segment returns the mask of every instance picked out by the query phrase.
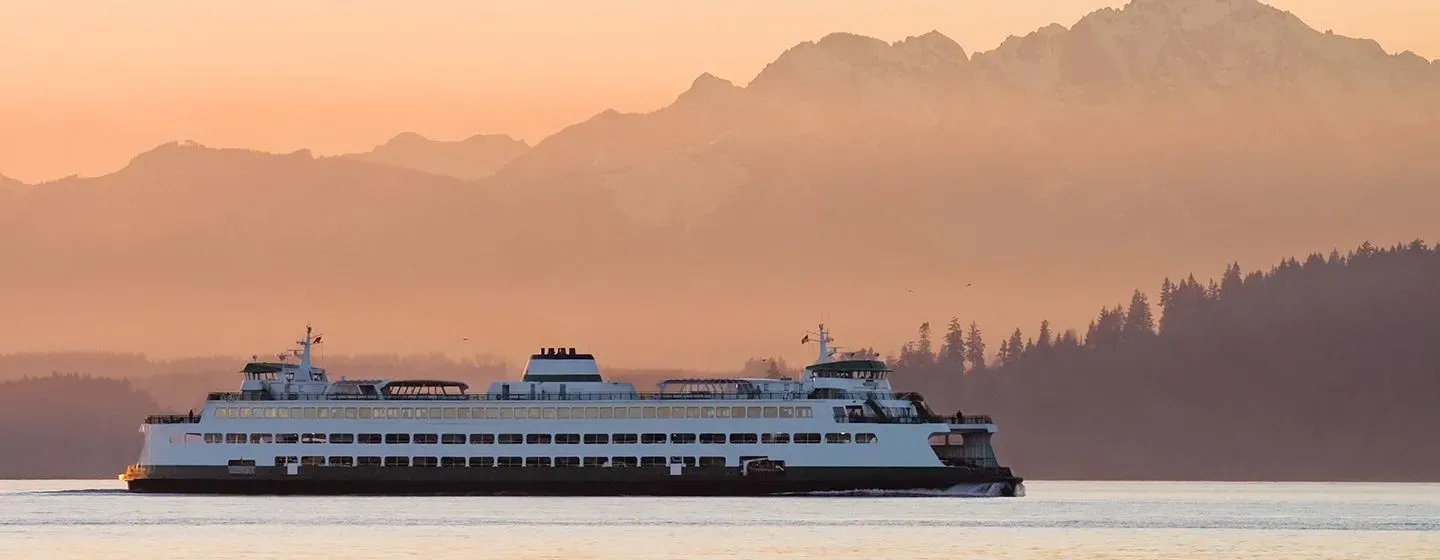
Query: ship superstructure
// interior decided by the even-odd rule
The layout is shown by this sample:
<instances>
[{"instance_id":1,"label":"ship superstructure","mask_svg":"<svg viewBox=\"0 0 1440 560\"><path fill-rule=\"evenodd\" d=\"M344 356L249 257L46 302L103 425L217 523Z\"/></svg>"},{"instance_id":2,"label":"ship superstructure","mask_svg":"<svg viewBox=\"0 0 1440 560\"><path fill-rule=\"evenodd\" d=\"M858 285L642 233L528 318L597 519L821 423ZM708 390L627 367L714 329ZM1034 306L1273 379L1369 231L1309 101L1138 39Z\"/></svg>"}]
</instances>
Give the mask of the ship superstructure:
<instances>
[{"instance_id":1,"label":"ship superstructure","mask_svg":"<svg viewBox=\"0 0 1440 560\"><path fill-rule=\"evenodd\" d=\"M211 393L199 414L148 417L141 428L146 440L139 461L120 476L133 491L168 492L314 494L610 494L747 495L819 491L943 489L961 485L989 485L997 495L1017 495L1022 481L997 462L990 441L997 427L988 416L937 416L918 394L893 392L886 363L872 356L837 354L822 324L814 336L819 358L797 379L714 377L663 380L653 392L638 392L633 384L604 380L594 356L569 347L544 348L531 356L519 381L496 381L483 393L471 393L466 383L437 380L331 380L325 369L314 365L312 349L321 340L308 328L293 354L299 361L253 361L245 365L240 391Z\"/></svg>"}]
</instances>

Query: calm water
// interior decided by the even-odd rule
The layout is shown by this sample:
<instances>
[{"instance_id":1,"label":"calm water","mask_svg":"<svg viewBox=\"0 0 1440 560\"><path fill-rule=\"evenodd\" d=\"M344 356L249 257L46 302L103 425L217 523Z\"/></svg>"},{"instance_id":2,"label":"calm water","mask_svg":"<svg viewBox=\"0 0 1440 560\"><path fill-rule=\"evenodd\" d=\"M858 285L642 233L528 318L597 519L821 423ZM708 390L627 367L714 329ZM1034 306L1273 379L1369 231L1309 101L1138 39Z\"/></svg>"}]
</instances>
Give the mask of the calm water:
<instances>
[{"instance_id":1,"label":"calm water","mask_svg":"<svg viewBox=\"0 0 1440 560\"><path fill-rule=\"evenodd\" d=\"M131 495L117 481L0 481L0 558L209 560L222 558L349 559L624 559L735 558L739 559L858 558L1116 559L1267 558L1440 559L1440 485L1398 484L1156 483L1027 482L1027 496L1019 499L934 497L782 497L749 499L617 498L292 498Z\"/></svg>"}]
</instances>

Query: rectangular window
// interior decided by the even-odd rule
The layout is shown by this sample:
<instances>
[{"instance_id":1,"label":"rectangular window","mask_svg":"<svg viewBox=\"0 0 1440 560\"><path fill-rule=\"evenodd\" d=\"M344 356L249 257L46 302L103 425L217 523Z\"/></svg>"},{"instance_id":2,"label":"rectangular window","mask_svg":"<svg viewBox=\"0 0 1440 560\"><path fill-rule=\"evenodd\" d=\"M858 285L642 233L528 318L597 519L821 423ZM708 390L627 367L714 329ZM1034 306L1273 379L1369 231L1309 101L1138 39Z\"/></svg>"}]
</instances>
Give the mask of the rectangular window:
<instances>
[{"instance_id":1,"label":"rectangular window","mask_svg":"<svg viewBox=\"0 0 1440 560\"><path fill-rule=\"evenodd\" d=\"M514 409L507 407L500 409L500 419L515 419Z\"/></svg>"},{"instance_id":2,"label":"rectangular window","mask_svg":"<svg viewBox=\"0 0 1440 560\"><path fill-rule=\"evenodd\" d=\"M415 409L410 407L405 407L400 409L400 419L415 419Z\"/></svg>"},{"instance_id":3,"label":"rectangular window","mask_svg":"<svg viewBox=\"0 0 1440 560\"><path fill-rule=\"evenodd\" d=\"M554 443L559 444L579 444L581 440L580 434L555 434Z\"/></svg>"},{"instance_id":4,"label":"rectangular window","mask_svg":"<svg viewBox=\"0 0 1440 560\"><path fill-rule=\"evenodd\" d=\"M719 433L703 433L699 435L699 442L703 444L723 444L726 442L726 438L725 434Z\"/></svg>"},{"instance_id":5,"label":"rectangular window","mask_svg":"<svg viewBox=\"0 0 1440 560\"><path fill-rule=\"evenodd\" d=\"M349 456L332 456L328 458L328 466L347 467L354 466L354 458Z\"/></svg>"},{"instance_id":6,"label":"rectangular window","mask_svg":"<svg viewBox=\"0 0 1440 560\"><path fill-rule=\"evenodd\" d=\"M628 417L632 419L638 419L643 417L644 408L640 407L629 407L629 412Z\"/></svg>"},{"instance_id":7,"label":"rectangular window","mask_svg":"<svg viewBox=\"0 0 1440 560\"><path fill-rule=\"evenodd\" d=\"M582 467L602 467L606 465L608 461L608 457L584 457L582 461Z\"/></svg>"},{"instance_id":8,"label":"rectangular window","mask_svg":"<svg viewBox=\"0 0 1440 560\"><path fill-rule=\"evenodd\" d=\"M733 433L729 436L731 444L753 444L758 443L758 435L751 433Z\"/></svg>"},{"instance_id":9,"label":"rectangular window","mask_svg":"<svg viewBox=\"0 0 1440 560\"><path fill-rule=\"evenodd\" d=\"M373 409L369 407L363 408L358 408L357 415L359 419L371 419L372 417Z\"/></svg>"},{"instance_id":10,"label":"rectangular window","mask_svg":"<svg viewBox=\"0 0 1440 560\"><path fill-rule=\"evenodd\" d=\"M635 457L613 457L611 463L613 467L633 467L638 466L638 459Z\"/></svg>"},{"instance_id":11,"label":"rectangular window","mask_svg":"<svg viewBox=\"0 0 1440 560\"><path fill-rule=\"evenodd\" d=\"M556 419L556 409L553 407L547 407L543 409L542 418L547 419Z\"/></svg>"},{"instance_id":12,"label":"rectangular window","mask_svg":"<svg viewBox=\"0 0 1440 560\"><path fill-rule=\"evenodd\" d=\"M386 418L392 419L396 419L400 418L400 408L391 407L386 409Z\"/></svg>"},{"instance_id":13,"label":"rectangular window","mask_svg":"<svg viewBox=\"0 0 1440 560\"><path fill-rule=\"evenodd\" d=\"M497 457L497 466L506 468L519 467L523 466L523 459L520 457Z\"/></svg>"},{"instance_id":14,"label":"rectangular window","mask_svg":"<svg viewBox=\"0 0 1440 560\"><path fill-rule=\"evenodd\" d=\"M300 466L325 466L325 457L321 456L302 456L300 459Z\"/></svg>"},{"instance_id":15,"label":"rectangular window","mask_svg":"<svg viewBox=\"0 0 1440 560\"><path fill-rule=\"evenodd\" d=\"M671 407L659 407L656 409L658 418L666 419L671 418Z\"/></svg>"},{"instance_id":16,"label":"rectangular window","mask_svg":"<svg viewBox=\"0 0 1440 560\"><path fill-rule=\"evenodd\" d=\"M249 418L251 415L251 409L245 408L241 408L239 411L239 418Z\"/></svg>"},{"instance_id":17,"label":"rectangular window","mask_svg":"<svg viewBox=\"0 0 1440 560\"><path fill-rule=\"evenodd\" d=\"M826 443L835 443L837 444L850 443L851 439L851 435L848 433L827 433L825 438Z\"/></svg>"},{"instance_id":18,"label":"rectangular window","mask_svg":"<svg viewBox=\"0 0 1440 560\"><path fill-rule=\"evenodd\" d=\"M746 418L746 407L740 406L736 406L731 408L731 414L733 418Z\"/></svg>"},{"instance_id":19,"label":"rectangular window","mask_svg":"<svg viewBox=\"0 0 1440 560\"><path fill-rule=\"evenodd\" d=\"M289 414L288 409L282 408L277 410L277 417L283 419L289 419Z\"/></svg>"},{"instance_id":20,"label":"rectangular window","mask_svg":"<svg viewBox=\"0 0 1440 560\"><path fill-rule=\"evenodd\" d=\"M696 406L686 407L685 418L700 418L700 407Z\"/></svg>"},{"instance_id":21,"label":"rectangular window","mask_svg":"<svg viewBox=\"0 0 1440 560\"><path fill-rule=\"evenodd\" d=\"M331 412L332 418L337 419L347 418L352 419L354 418L353 408L337 407L332 407Z\"/></svg>"},{"instance_id":22,"label":"rectangular window","mask_svg":"<svg viewBox=\"0 0 1440 560\"><path fill-rule=\"evenodd\" d=\"M488 445L495 444L496 440L495 434L470 434L470 444L475 445Z\"/></svg>"},{"instance_id":23,"label":"rectangular window","mask_svg":"<svg viewBox=\"0 0 1440 560\"><path fill-rule=\"evenodd\" d=\"M465 444L468 438L466 434L447 433L441 435L441 444Z\"/></svg>"},{"instance_id":24,"label":"rectangular window","mask_svg":"<svg viewBox=\"0 0 1440 560\"><path fill-rule=\"evenodd\" d=\"M615 444L633 444L638 443L638 434L612 434L612 442Z\"/></svg>"},{"instance_id":25,"label":"rectangular window","mask_svg":"<svg viewBox=\"0 0 1440 560\"><path fill-rule=\"evenodd\" d=\"M271 407L266 407L264 410L265 413L263 417L272 419L277 417L277 412L275 408Z\"/></svg>"},{"instance_id":26,"label":"rectangular window","mask_svg":"<svg viewBox=\"0 0 1440 560\"><path fill-rule=\"evenodd\" d=\"M330 409L322 407L317 409L317 414L319 419L326 419L330 418Z\"/></svg>"},{"instance_id":27,"label":"rectangular window","mask_svg":"<svg viewBox=\"0 0 1440 560\"><path fill-rule=\"evenodd\" d=\"M816 433L798 433L794 435L794 442L798 444L818 444L821 440L820 434Z\"/></svg>"},{"instance_id":28,"label":"rectangular window","mask_svg":"<svg viewBox=\"0 0 1440 560\"><path fill-rule=\"evenodd\" d=\"M298 458L294 456L275 456L274 459L274 466L281 467L290 464L298 464Z\"/></svg>"},{"instance_id":29,"label":"rectangular window","mask_svg":"<svg viewBox=\"0 0 1440 560\"><path fill-rule=\"evenodd\" d=\"M877 439L876 435L872 433L859 433L855 435L855 443L860 444L869 444L874 443Z\"/></svg>"},{"instance_id":30,"label":"rectangular window","mask_svg":"<svg viewBox=\"0 0 1440 560\"><path fill-rule=\"evenodd\" d=\"M790 435L787 433L766 433L762 435L761 442L767 444L786 444L790 443Z\"/></svg>"},{"instance_id":31,"label":"rectangular window","mask_svg":"<svg viewBox=\"0 0 1440 560\"><path fill-rule=\"evenodd\" d=\"M662 466L667 464L666 458L657 456L640 457L640 466Z\"/></svg>"},{"instance_id":32,"label":"rectangular window","mask_svg":"<svg viewBox=\"0 0 1440 560\"><path fill-rule=\"evenodd\" d=\"M645 433L641 435L641 444L664 444L667 440L666 434L662 433Z\"/></svg>"},{"instance_id":33,"label":"rectangular window","mask_svg":"<svg viewBox=\"0 0 1440 560\"><path fill-rule=\"evenodd\" d=\"M482 407L476 407L471 409L471 418L475 419L479 419L486 418L487 409Z\"/></svg>"},{"instance_id":34,"label":"rectangular window","mask_svg":"<svg viewBox=\"0 0 1440 560\"><path fill-rule=\"evenodd\" d=\"M276 443L285 444L295 444L299 442L299 435L292 433L283 433L281 434L276 434L275 439Z\"/></svg>"},{"instance_id":35,"label":"rectangular window","mask_svg":"<svg viewBox=\"0 0 1440 560\"><path fill-rule=\"evenodd\" d=\"M599 419L610 419L614 417L613 415L614 409L610 407L599 407Z\"/></svg>"},{"instance_id":36,"label":"rectangular window","mask_svg":"<svg viewBox=\"0 0 1440 560\"><path fill-rule=\"evenodd\" d=\"M627 417L627 413L628 409L625 407L615 407L613 410L613 417L617 419L623 419ZM602 412L602 418L606 417Z\"/></svg>"},{"instance_id":37,"label":"rectangular window","mask_svg":"<svg viewBox=\"0 0 1440 560\"><path fill-rule=\"evenodd\" d=\"M438 434L413 434L413 443L418 444L434 444L438 443Z\"/></svg>"},{"instance_id":38,"label":"rectangular window","mask_svg":"<svg viewBox=\"0 0 1440 560\"><path fill-rule=\"evenodd\" d=\"M701 408L701 418L715 418L715 407L706 406Z\"/></svg>"},{"instance_id":39,"label":"rectangular window","mask_svg":"<svg viewBox=\"0 0 1440 560\"><path fill-rule=\"evenodd\" d=\"M504 445L521 444L524 442L524 436L521 434L516 434L513 433L509 434L499 434L499 443Z\"/></svg>"},{"instance_id":40,"label":"rectangular window","mask_svg":"<svg viewBox=\"0 0 1440 560\"><path fill-rule=\"evenodd\" d=\"M586 444L605 444L609 443L609 438L608 434L584 434L583 441Z\"/></svg>"},{"instance_id":41,"label":"rectangular window","mask_svg":"<svg viewBox=\"0 0 1440 560\"><path fill-rule=\"evenodd\" d=\"M778 407L772 406L768 406L763 408L763 418L774 418L778 417Z\"/></svg>"},{"instance_id":42,"label":"rectangular window","mask_svg":"<svg viewBox=\"0 0 1440 560\"><path fill-rule=\"evenodd\" d=\"M210 444L218 444L222 442L223 438L222 434L218 433L205 433L203 437L203 442Z\"/></svg>"},{"instance_id":43,"label":"rectangular window","mask_svg":"<svg viewBox=\"0 0 1440 560\"><path fill-rule=\"evenodd\" d=\"M354 434L344 433L333 433L329 435L329 441L333 444L353 444L355 440Z\"/></svg>"},{"instance_id":44,"label":"rectangular window","mask_svg":"<svg viewBox=\"0 0 1440 560\"><path fill-rule=\"evenodd\" d=\"M271 444L274 440L272 434L250 434L250 444Z\"/></svg>"},{"instance_id":45,"label":"rectangular window","mask_svg":"<svg viewBox=\"0 0 1440 560\"><path fill-rule=\"evenodd\" d=\"M317 413L316 408L312 407L306 407L303 409L304 413L304 418L309 419L313 419L317 418ZM291 407L292 417L294 417L294 413L297 409Z\"/></svg>"},{"instance_id":46,"label":"rectangular window","mask_svg":"<svg viewBox=\"0 0 1440 560\"><path fill-rule=\"evenodd\" d=\"M780 406L779 409L779 418L794 418L794 407L790 406Z\"/></svg>"},{"instance_id":47,"label":"rectangular window","mask_svg":"<svg viewBox=\"0 0 1440 560\"><path fill-rule=\"evenodd\" d=\"M796 407L796 417L801 418L812 418L812 411L811 407L807 406Z\"/></svg>"},{"instance_id":48,"label":"rectangular window","mask_svg":"<svg viewBox=\"0 0 1440 560\"><path fill-rule=\"evenodd\" d=\"M685 466L695 466L696 462L695 457L681 456L671 456L670 459L670 464L681 464Z\"/></svg>"},{"instance_id":49,"label":"rectangular window","mask_svg":"<svg viewBox=\"0 0 1440 560\"><path fill-rule=\"evenodd\" d=\"M499 419L502 409L494 407L490 407L485 409L485 419Z\"/></svg>"},{"instance_id":50,"label":"rectangular window","mask_svg":"<svg viewBox=\"0 0 1440 560\"><path fill-rule=\"evenodd\" d=\"M227 433L224 441L228 444L244 444L247 440L246 434L240 433Z\"/></svg>"},{"instance_id":51,"label":"rectangular window","mask_svg":"<svg viewBox=\"0 0 1440 560\"><path fill-rule=\"evenodd\" d=\"M695 443L697 438L695 434L681 433L674 433L670 434L670 442L676 444L690 444Z\"/></svg>"},{"instance_id":52,"label":"rectangular window","mask_svg":"<svg viewBox=\"0 0 1440 560\"><path fill-rule=\"evenodd\" d=\"M747 417L752 418L762 418L761 410L762 411L761 407L757 406L747 407Z\"/></svg>"},{"instance_id":53,"label":"rectangular window","mask_svg":"<svg viewBox=\"0 0 1440 560\"><path fill-rule=\"evenodd\" d=\"M551 434L527 434L526 439L526 444L550 444L552 440Z\"/></svg>"},{"instance_id":54,"label":"rectangular window","mask_svg":"<svg viewBox=\"0 0 1440 560\"><path fill-rule=\"evenodd\" d=\"M382 464L380 456L362 456L356 458L356 466L379 466Z\"/></svg>"},{"instance_id":55,"label":"rectangular window","mask_svg":"<svg viewBox=\"0 0 1440 560\"><path fill-rule=\"evenodd\" d=\"M643 412L643 418L656 418L656 407L644 407Z\"/></svg>"},{"instance_id":56,"label":"rectangular window","mask_svg":"<svg viewBox=\"0 0 1440 560\"><path fill-rule=\"evenodd\" d=\"M554 461L554 466L557 467L576 468L581 466L580 457L557 457Z\"/></svg>"},{"instance_id":57,"label":"rectangular window","mask_svg":"<svg viewBox=\"0 0 1440 560\"><path fill-rule=\"evenodd\" d=\"M495 457L470 457L469 464L470 467L493 467L495 464Z\"/></svg>"},{"instance_id":58,"label":"rectangular window","mask_svg":"<svg viewBox=\"0 0 1440 560\"><path fill-rule=\"evenodd\" d=\"M698 466L703 467L723 467L726 465L726 461L725 457L717 457L713 456L711 457L699 457Z\"/></svg>"},{"instance_id":59,"label":"rectangular window","mask_svg":"<svg viewBox=\"0 0 1440 560\"><path fill-rule=\"evenodd\" d=\"M391 456L384 457L384 467L408 467L410 458L409 457Z\"/></svg>"},{"instance_id":60,"label":"rectangular window","mask_svg":"<svg viewBox=\"0 0 1440 560\"><path fill-rule=\"evenodd\" d=\"M731 417L732 408L728 407L717 407L715 411L715 416L718 418L727 418Z\"/></svg>"},{"instance_id":61,"label":"rectangular window","mask_svg":"<svg viewBox=\"0 0 1440 560\"><path fill-rule=\"evenodd\" d=\"M412 466L421 467L434 467L438 466L438 459L435 457L414 457L413 459Z\"/></svg>"},{"instance_id":62,"label":"rectangular window","mask_svg":"<svg viewBox=\"0 0 1440 560\"><path fill-rule=\"evenodd\" d=\"M570 409L568 408L562 407L557 409L556 414L557 419L570 419Z\"/></svg>"},{"instance_id":63,"label":"rectangular window","mask_svg":"<svg viewBox=\"0 0 1440 560\"><path fill-rule=\"evenodd\" d=\"M385 434L385 444L406 444L410 443L410 434L395 434Z\"/></svg>"},{"instance_id":64,"label":"rectangular window","mask_svg":"<svg viewBox=\"0 0 1440 560\"><path fill-rule=\"evenodd\" d=\"M457 419L471 419L471 408L457 408L456 413Z\"/></svg>"},{"instance_id":65,"label":"rectangular window","mask_svg":"<svg viewBox=\"0 0 1440 560\"><path fill-rule=\"evenodd\" d=\"M380 434L370 433L362 433L357 435L357 442L361 444L378 444L382 443L382 437Z\"/></svg>"},{"instance_id":66,"label":"rectangular window","mask_svg":"<svg viewBox=\"0 0 1440 560\"><path fill-rule=\"evenodd\" d=\"M457 412L455 408L448 408L448 407L443 410L443 419L456 419L457 415ZM454 466L453 464L449 466Z\"/></svg>"},{"instance_id":67,"label":"rectangular window","mask_svg":"<svg viewBox=\"0 0 1440 560\"><path fill-rule=\"evenodd\" d=\"M533 419L541 419L542 416L540 407L530 407L528 410L528 418Z\"/></svg>"},{"instance_id":68,"label":"rectangular window","mask_svg":"<svg viewBox=\"0 0 1440 560\"><path fill-rule=\"evenodd\" d=\"M586 419L599 419L599 409L596 407L586 407Z\"/></svg>"},{"instance_id":69,"label":"rectangular window","mask_svg":"<svg viewBox=\"0 0 1440 560\"><path fill-rule=\"evenodd\" d=\"M448 456L440 458L440 467L466 467L466 457L461 457Z\"/></svg>"},{"instance_id":70,"label":"rectangular window","mask_svg":"<svg viewBox=\"0 0 1440 560\"><path fill-rule=\"evenodd\" d=\"M584 411L584 407L571 407L570 410L572 419L581 419L585 417Z\"/></svg>"},{"instance_id":71,"label":"rectangular window","mask_svg":"<svg viewBox=\"0 0 1440 560\"><path fill-rule=\"evenodd\" d=\"M327 442L327 435L323 433L303 433L299 442L309 444L317 443L322 444Z\"/></svg>"}]
</instances>

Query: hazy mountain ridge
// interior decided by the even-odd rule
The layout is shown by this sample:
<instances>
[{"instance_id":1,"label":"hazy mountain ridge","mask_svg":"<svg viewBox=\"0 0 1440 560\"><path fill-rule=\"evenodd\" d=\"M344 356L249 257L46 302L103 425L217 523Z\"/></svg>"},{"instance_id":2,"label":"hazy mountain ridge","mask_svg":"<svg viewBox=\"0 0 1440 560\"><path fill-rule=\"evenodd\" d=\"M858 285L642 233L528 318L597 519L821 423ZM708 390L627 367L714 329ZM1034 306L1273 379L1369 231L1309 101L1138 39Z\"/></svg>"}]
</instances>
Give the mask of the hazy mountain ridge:
<instances>
[{"instance_id":1,"label":"hazy mountain ridge","mask_svg":"<svg viewBox=\"0 0 1440 560\"><path fill-rule=\"evenodd\" d=\"M417 170L438 175L470 180L479 179L491 175L530 149L529 144L506 135L476 135L460 141L444 141L428 139L411 131L398 135L368 152L347 154L341 157Z\"/></svg>"},{"instance_id":2,"label":"hazy mountain ridge","mask_svg":"<svg viewBox=\"0 0 1440 560\"><path fill-rule=\"evenodd\" d=\"M114 347L155 342L123 326L132 314L207 322L208 328L268 339L276 323L328 313L331 326L371 344L403 337L418 347L436 330L494 337L496 347L530 347L536 335L579 337L640 361L683 365L736 359L736 347L776 353L790 331L826 310L853 313L855 341L890 335L889 321L908 321L919 296L970 307L986 322L1029 323L1043 311L1056 320L1090 314L1090 302L1156 276L1237 260L1251 261L1372 238L1424 237L1432 221L1424 209L1440 206L1437 112L1385 87L1346 88L1347 78L1296 81L1317 93L1312 103L1278 104L1275 97L1213 86L1222 62L1271 44L1284 48L1249 67L1263 79L1280 59L1308 69L1334 57L1335 72L1288 71L1278 76L1406 76L1405 84L1433 84L1439 66L1322 34L1252 1L1175 0L1095 13L1070 28L1054 26L971 57L953 40L933 32L890 43L840 32L789 49L744 88L704 73L669 106L638 115L607 111L546 138L482 180L466 181L350 157L320 158L168 145L142 155L118 174L34 186L0 214L0 255L29 273L9 278L19 321L0 320L0 339L44 347L63 337L87 336ZM640 328L686 323L697 317L730 334L723 341L667 328L654 340L626 337L616 321ZM1068 90L1040 96L1050 82L1001 76L1052 76L1033 69L1066 61ZM1177 83L1204 95L1130 96L1157 83ZM971 282L994 289L978 301L952 287ZM1187 15L1206 6L1232 6L1218 17ZM865 273L816 275L841 263ZM1292 38L1258 43L1245 30ZM1145 24L1128 35L1113 31L1128 21ZM1147 55L1115 58L1116 44ZM1019 70L994 70L1012 58Z\"/></svg>"}]
</instances>

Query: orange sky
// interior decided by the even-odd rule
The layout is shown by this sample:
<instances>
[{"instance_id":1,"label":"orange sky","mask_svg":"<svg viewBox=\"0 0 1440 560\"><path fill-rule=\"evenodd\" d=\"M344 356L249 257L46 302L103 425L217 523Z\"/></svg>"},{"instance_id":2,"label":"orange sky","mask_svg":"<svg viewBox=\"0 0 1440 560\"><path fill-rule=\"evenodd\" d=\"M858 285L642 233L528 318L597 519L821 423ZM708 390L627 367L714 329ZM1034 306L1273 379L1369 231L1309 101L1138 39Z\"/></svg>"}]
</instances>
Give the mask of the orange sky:
<instances>
[{"instance_id":1,"label":"orange sky","mask_svg":"<svg viewBox=\"0 0 1440 560\"><path fill-rule=\"evenodd\" d=\"M364 150L400 131L412 130L434 138L457 139L477 133L511 133L531 142L606 108L638 112L659 107L683 90L697 74L707 71L743 84L784 49L833 31L849 31L894 40L937 28L972 51L992 49L1008 34L1023 34L1053 21L1068 25L1095 8L1125 4L1117 0L895 0L866 4L810 0L542 2L295 0L89 2L0 0L0 174L32 182L73 174L92 175L117 170L135 153L174 139L278 151L311 148L325 154ZM1428 58L1440 57L1440 1L1427 0L1271 0L1272 5L1295 12L1317 29L1377 39L1391 53L1410 49Z\"/></svg>"}]
</instances>

